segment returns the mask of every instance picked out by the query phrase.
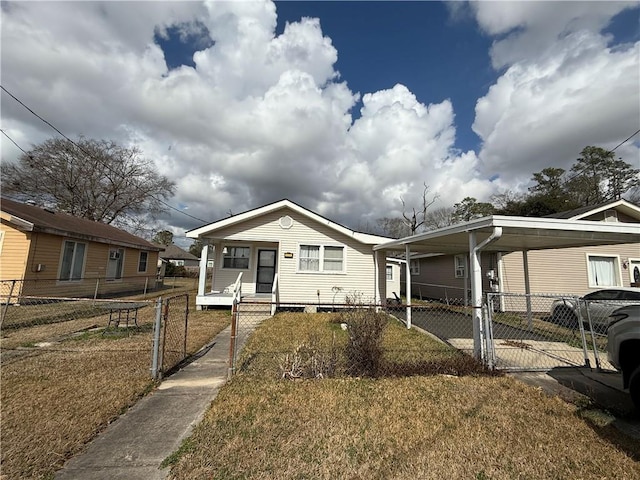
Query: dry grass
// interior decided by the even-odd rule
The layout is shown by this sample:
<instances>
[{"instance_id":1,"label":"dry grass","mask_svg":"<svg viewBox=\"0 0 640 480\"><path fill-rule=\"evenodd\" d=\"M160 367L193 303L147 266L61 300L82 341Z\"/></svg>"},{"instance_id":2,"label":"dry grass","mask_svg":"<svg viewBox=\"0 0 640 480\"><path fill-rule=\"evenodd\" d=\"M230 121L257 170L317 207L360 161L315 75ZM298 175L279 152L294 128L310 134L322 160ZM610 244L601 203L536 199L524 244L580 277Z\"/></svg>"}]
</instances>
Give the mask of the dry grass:
<instances>
[{"instance_id":1,"label":"dry grass","mask_svg":"<svg viewBox=\"0 0 640 480\"><path fill-rule=\"evenodd\" d=\"M79 319L61 323L4 331L2 341L2 389L1 394L2 416L2 474L8 478L49 478L67 459L81 450L83 445L154 386L150 376L153 314L139 316L140 329L130 334L102 335L100 330L84 330L94 325L106 326L108 316ZM222 311L196 311L191 297L187 351L194 354L229 323L229 313ZM51 342L46 348L32 346L40 342ZM153 308L144 308L153 313Z\"/></svg>"},{"instance_id":2,"label":"dry grass","mask_svg":"<svg viewBox=\"0 0 640 480\"><path fill-rule=\"evenodd\" d=\"M640 456L637 446L623 440L612 431L593 427L581 418L576 407L508 377L439 375L368 379L336 378L317 380L279 380L273 371L274 363L264 361L259 348L275 354L306 340L310 332L324 342L331 342L334 334L340 339L340 332L326 315L286 315L264 322L247 345L245 369L223 388L202 422L181 449L181 456L172 469L172 478L245 479L332 479L443 478L480 479L639 478L640 466L623 448L634 449L637 460ZM397 359L444 360L456 354L424 335L391 325L385 336L385 347L392 350Z\"/></svg>"}]
</instances>

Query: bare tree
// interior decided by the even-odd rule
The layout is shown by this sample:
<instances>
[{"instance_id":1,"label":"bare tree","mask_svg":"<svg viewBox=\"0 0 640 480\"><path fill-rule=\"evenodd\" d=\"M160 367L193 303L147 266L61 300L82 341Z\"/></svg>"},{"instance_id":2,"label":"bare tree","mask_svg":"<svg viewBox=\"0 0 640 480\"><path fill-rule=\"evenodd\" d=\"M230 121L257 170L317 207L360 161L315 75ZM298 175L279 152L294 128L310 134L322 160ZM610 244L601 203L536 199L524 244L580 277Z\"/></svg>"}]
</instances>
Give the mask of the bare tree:
<instances>
[{"instance_id":1,"label":"bare tree","mask_svg":"<svg viewBox=\"0 0 640 480\"><path fill-rule=\"evenodd\" d=\"M410 229L405 223L404 219L400 218L387 217L383 217L376 220L378 230L384 235L393 238L402 238L410 235L411 233Z\"/></svg>"},{"instance_id":2,"label":"bare tree","mask_svg":"<svg viewBox=\"0 0 640 480\"><path fill-rule=\"evenodd\" d=\"M406 211L407 208L404 199L400 197L403 207L403 214L404 222L410 230L410 235L415 234L421 226L425 225L427 217L427 209L440 197L436 194L428 201L428 195L429 187L425 182L421 198L422 202L421 207L417 209L415 207L411 207L411 211L408 215Z\"/></svg>"},{"instance_id":3,"label":"bare tree","mask_svg":"<svg viewBox=\"0 0 640 480\"><path fill-rule=\"evenodd\" d=\"M53 206L59 210L77 216L109 224L113 223L122 226L134 224L136 218L153 216L167 210L164 201L173 195L175 184L157 172L152 162L145 159L137 147L125 148L109 141L82 138L75 142L64 139L50 139L36 146L29 152L21 156L17 163L3 163L1 167L3 193L13 194L24 200L32 200L38 204Z\"/></svg>"},{"instance_id":4,"label":"bare tree","mask_svg":"<svg viewBox=\"0 0 640 480\"><path fill-rule=\"evenodd\" d=\"M425 222L425 226L429 229L436 229L446 227L454 224L453 218L454 210L452 207L442 207L431 211L427 213Z\"/></svg>"}]
</instances>

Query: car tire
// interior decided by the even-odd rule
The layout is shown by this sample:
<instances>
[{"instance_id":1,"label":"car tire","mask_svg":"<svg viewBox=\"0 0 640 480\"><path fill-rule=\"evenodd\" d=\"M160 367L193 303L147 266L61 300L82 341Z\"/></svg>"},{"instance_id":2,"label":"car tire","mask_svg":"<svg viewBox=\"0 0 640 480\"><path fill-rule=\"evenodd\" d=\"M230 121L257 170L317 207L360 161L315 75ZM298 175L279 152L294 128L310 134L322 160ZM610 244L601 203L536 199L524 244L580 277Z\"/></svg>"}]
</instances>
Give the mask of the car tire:
<instances>
[{"instance_id":1,"label":"car tire","mask_svg":"<svg viewBox=\"0 0 640 480\"><path fill-rule=\"evenodd\" d=\"M629 386L629 391L631 395L631 398L635 406L637 411L640 412L640 365L638 365L632 373L630 377Z\"/></svg>"},{"instance_id":2,"label":"car tire","mask_svg":"<svg viewBox=\"0 0 640 480\"><path fill-rule=\"evenodd\" d=\"M578 328L578 319L575 313L571 308L564 306L559 306L554 312L553 316L556 323L561 326L567 328L574 329Z\"/></svg>"}]
</instances>

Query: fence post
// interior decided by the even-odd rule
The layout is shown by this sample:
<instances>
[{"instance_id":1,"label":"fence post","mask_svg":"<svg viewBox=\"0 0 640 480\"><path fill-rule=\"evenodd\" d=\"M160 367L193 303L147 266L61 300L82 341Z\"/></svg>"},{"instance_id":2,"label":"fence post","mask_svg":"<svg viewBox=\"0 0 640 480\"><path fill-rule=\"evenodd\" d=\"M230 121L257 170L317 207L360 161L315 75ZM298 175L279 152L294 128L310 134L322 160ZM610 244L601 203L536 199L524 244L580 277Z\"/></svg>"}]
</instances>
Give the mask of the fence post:
<instances>
[{"instance_id":1,"label":"fence post","mask_svg":"<svg viewBox=\"0 0 640 480\"><path fill-rule=\"evenodd\" d=\"M234 298L232 306L232 313L231 326L230 341L229 358L228 379L231 379L235 369L235 349L236 335L238 312L237 299Z\"/></svg>"},{"instance_id":2,"label":"fence post","mask_svg":"<svg viewBox=\"0 0 640 480\"><path fill-rule=\"evenodd\" d=\"M183 354L183 358L186 358L187 354L187 344L188 324L189 302L189 293L185 294L185 303L186 301L185 310L185 322L184 337Z\"/></svg>"},{"instance_id":3,"label":"fence post","mask_svg":"<svg viewBox=\"0 0 640 480\"><path fill-rule=\"evenodd\" d=\"M16 281L15 278L12 282L9 294L7 298L7 301L4 307L3 311L2 316L0 319L0 327L2 326L3 322L8 310L15 286Z\"/></svg>"},{"instance_id":4,"label":"fence post","mask_svg":"<svg viewBox=\"0 0 640 480\"><path fill-rule=\"evenodd\" d=\"M97 278L96 281L96 285L94 293L94 302L97 298L97 297L99 289L99 278Z\"/></svg>"},{"instance_id":5,"label":"fence post","mask_svg":"<svg viewBox=\"0 0 640 480\"><path fill-rule=\"evenodd\" d=\"M147 293L148 283L149 278L147 277L145 277L145 284L144 291L144 295L145 297Z\"/></svg>"},{"instance_id":6,"label":"fence post","mask_svg":"<svg viewBox=\"0 0 640 480\"><path fill-rule=\"evenodd\" d=\"M157 380L159 373L158 369L158 365L160 342L160 334L162 314L162 297L159 297L156 302L155 311L154 335L153 340L153 351L152 366L151 370L153 379Z\"/></svg>"}]
</instances>

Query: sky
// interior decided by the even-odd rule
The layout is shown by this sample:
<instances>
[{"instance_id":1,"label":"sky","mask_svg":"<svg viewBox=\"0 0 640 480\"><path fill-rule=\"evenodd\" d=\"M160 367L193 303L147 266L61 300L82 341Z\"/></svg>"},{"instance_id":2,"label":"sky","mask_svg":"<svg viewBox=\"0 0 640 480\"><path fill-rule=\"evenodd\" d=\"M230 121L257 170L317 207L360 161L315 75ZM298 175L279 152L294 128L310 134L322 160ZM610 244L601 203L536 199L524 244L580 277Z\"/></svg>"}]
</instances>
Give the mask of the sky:
<instances>
[{"instance_id":1,"label":"sky","mask_svg":"<svg viewBox=\"0 0 640 480\"><path fill-rule=\"evenodd\" d=\"M169 202L175 209L158 218L157 228L173 230L178 244L188 229L285 198L356 230L374 226L377 218L401 216L404 207L419 206L425 184L430 198L438 197L432 208L448 207L469 196L485 201L505 191L526 192L533 173L548 167L570 168L587 144L609 149L636 168L640 166L640 134L617 146L640 128L640 2L563 2L278 2L249 0L230 2L55 2L1 1L1 85L67 136L113 140L124 146L138 146L159 172L176 182L176 194ZM24 150L58 134L4 92L0 98L1 129ZM14 162L22 152L5 136L1 137L2 162Z\"/></svg>"}]
</instances>

